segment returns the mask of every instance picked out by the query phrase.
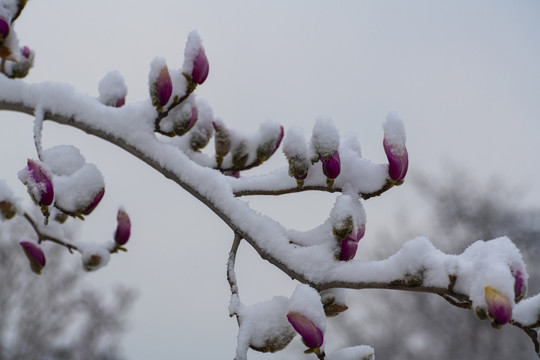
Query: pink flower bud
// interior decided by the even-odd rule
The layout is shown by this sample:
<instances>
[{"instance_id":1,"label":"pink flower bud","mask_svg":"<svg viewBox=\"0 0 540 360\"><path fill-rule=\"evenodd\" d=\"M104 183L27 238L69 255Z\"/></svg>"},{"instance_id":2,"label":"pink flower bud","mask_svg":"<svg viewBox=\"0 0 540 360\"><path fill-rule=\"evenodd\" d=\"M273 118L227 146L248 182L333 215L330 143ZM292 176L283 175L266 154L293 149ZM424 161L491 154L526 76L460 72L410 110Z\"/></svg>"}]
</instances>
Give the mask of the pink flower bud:
<instances>
[{"instance_id":1,"label":"pink flower bud","mask_svg":"<svg viewBox=\"0 0 540 360\"><path fill-rule=\"evenodd\" d=\"M383 143L384 149L389 162L389 170L388 170L390 178L395 181L401 181L405 178L408 168L408 153L406 147L404 147L399 149L391 146L388 141L384 138Z\"/></svg>"},{"instance_id":2,"label":"pink flower bud","mask_svg":"<svg viewBox=\"0 0 540 360\"><path fill-rule=\"evenodd\" d=\"M124 104L125 106L125 99L126 101L125 97L121 97L123 98L119 98L114 106L118 108L123 106Z\"/></svg>"},{"instance_id":3,"label":"pink flower bud","mask_svg":"<svg viewBox=\"0 0 540 360\"><path fill-rule=\"evenodd\" d=\"M127 213L123 209L119 209L117 215L117 227L115 233L114 239L117 245L122 246L126 244L130 237L131 225L130 219Z\"/></svg>"},{"instance_id":4,"label":"pink flower bud","mask_svg":"<svg viewBox=\"0 0 540 360\"><path fill-rule=\"evenodd\" d=\"M512 270L512 274L514 278L514 287L515 301L518 302L524 298L527 292L527 287L525 277L521 270L517 269L516 270Z\"/></svg>"},{"instance_id":5,"label":"pink flower bud","mask_svg":"<svg viewBox=\"0 0 540 360\"><path fill-rule=\"evenodd\" d=\"M32 242L28 241L21 241L20 243L29 261L30 267L33 272L37 274L41 274L41 271L46 264L45 256L41 248L36 244Z\"/></svg>"},{"instance_id":6,"label":"pink flower bud","mask_svg":"<svg viewBox=\"0 0 540 360\"><path fill-rule=\"evenodd\" d=\"M39 205L47 207L52 204L54 197L54 190L50 174L40 162L28 159L27 164L27 168L22 170L19 174L19 177L24 184L27 185L29 192L35 202Z\"/></svg>"},{"instance_id":7,"label":"pink flower bud","mask_svg":"<svg viewBox=\"0 0 540 360\"><path fill-rule=\"evenodd\" d=\"M328 158L325 157L321 155L320 158L322 165L322 169L325 176L329 179L335 179L340 173L340 159L339 152L336 151L333 155Z\"/></svg>"},{"instance_id":8,"label":"pink flower bud","mask_svg":"<svg viewBox=\"0 0 540 360\"><path fill-rule=\"evenodd\" d=\"M160 111L168 102L172 94L172 80L169 73L168 68L163 58L156 58L151 64L151 70L149 75L150 95L152 101L152 105L156 107Z\"/></svg>"},{"instance_id":9,"label":"pink flower bud","mask_svg":"<svg viewBox=\"0 0 540 360\"><path fill-rule=\"evenodd\" d=\"M494 319L496 325L503 325L507 323L511 320L512 316L512 305L509 299L505 296L496 290L489 286L485 286L485 300L490 314Z\"/></svg>"},{"instance_id":10,"label":"pink flower bud","mask_svg":"<svg viewBox=\"0 0 540 360\"><path fill-rule=\"evenodd\" d=\"M359 242L363 237L365 233L365 225L362 225L356 232L352 232L347 238L341 241L340 260L344 261L348 261L354 258L356 254Z\"/></svg>"},{"instance_id":11,"label":"pink flower bud","mask_svg":"<svg viewBox=\"0 0 540 360\"><path fill-rule=\"evenodd\" d=\"M8 20L3 17L0 17L0 40L2 40L6 38L9 34L10 30L10 25L8 21Z\"/></svg>"},{"instance_id":12,"label":"pink flower bud","mask_svg":"<svg viewBox=\"0 0 540 360\"><path fill-rule=\"evenodd\" d=\"M192 78L195 83L199 84L203 84L208 76L209 70L209 63L206 55L203 49L201 48L198 53L195 57L193 61L193 65Z\"/></svg>"},{"instance_id":13,"label":"pink flower bud","mask_svg":"<svg viewBox=\"0 0 540 360\"><path fill-rule=\"evenodd\" d=\"M280 133L277 140L273 151L272 154L278 149L283 139L284 135L284 130L283 126L280 126Z\"/></svg>"},{"instance_id":14,"label":"pink flower bud","mask_svg":"<svg viewBox=\"0 0 540 360\"><path fill-rule=\"evenodd\" d=\"M297 332L301 335L306 346L312 349L317 349L321 347L323 343L324 339L322 331L309 319L303 315L295 312L290 312L286 315L289 322Z\"/></svg>"},{"instance_id":15,"label":"pink flower bud","mask_svg":"<svg viewBox=\"0 0 540 360\"><path fill-rule=\"evenodd\" d=\"M30 57L31 53L31 51L29 47L27 46L23 46L21 49L21 55L26 58L28 59Z\"/></svg>"},{"instance_id":16,"label":"pink flower bud","mask_svg":"<svg viewBox=\"0 0 540 360\"><path fill-rule=\"evenodd\" d=\"M92 201L81 213L84 215L89 215L98 205L102 199L104 195L105 191L105 188L102 188L95 196Z\"/></svg>"}]
</instances>

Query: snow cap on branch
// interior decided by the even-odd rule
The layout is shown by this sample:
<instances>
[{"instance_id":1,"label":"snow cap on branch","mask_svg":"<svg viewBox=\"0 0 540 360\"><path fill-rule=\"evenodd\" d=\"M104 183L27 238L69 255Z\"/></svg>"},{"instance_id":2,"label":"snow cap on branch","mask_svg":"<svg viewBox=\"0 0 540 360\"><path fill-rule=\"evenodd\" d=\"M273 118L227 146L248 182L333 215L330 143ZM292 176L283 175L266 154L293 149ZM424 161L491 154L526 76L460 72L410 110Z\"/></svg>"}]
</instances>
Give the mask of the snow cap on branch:
<instances>
[{"instance_id":1,"label":"snow cap on branch","mask_svg":"<svg viewBox=\"0 0 540 360\"><path fill-rule=\"evenodd\" d=\"M192 31L188 36L188 40L184 52L184 61L182 71L197 84L203 84L208 76L209 70L209 63L203 46L200 37L196 31Z\"/></svg>"},{"instance_id":2,"label":"snow cap on branch","mask_svg":"<svg viewBox=\"0 0 540 360\"><path fill-rule=\"evenodd\" d=\"M25 240L20 242L25 254L29 261L29 264L32 271L37 274L41 274L42 269L46 265L46 261L45 256L41 248L35 243L30 241Z\"/></svg>"},{"instance_id":3,"label":"snow cap on branch","mask_svg":"<svg viewBox=\"0 0 540 360\"><path fill-rule=\"evenodd\" d=\"M99 83L98 88L99 94L99 98L100 102L108 106L116 107L120 107L124 105L127 93L128 90L123 77L118 71L114 70L107 73L103 79Z\"/></svg>"},{"instance_id":4,"label":"snow cap on branch","mask_svg":"<svg viewBox=\"0 0 540 360\"><path fill-rule=\"evenodd\" d=\"M389 167L388 172L391 179L397 182L401 181L405 178L408 168L408 154L405 142L406 142L405 127L402 120L394 113L389 113L383 125L384 133L383 146L389 162Z\"/></svg>"}]
</instances>

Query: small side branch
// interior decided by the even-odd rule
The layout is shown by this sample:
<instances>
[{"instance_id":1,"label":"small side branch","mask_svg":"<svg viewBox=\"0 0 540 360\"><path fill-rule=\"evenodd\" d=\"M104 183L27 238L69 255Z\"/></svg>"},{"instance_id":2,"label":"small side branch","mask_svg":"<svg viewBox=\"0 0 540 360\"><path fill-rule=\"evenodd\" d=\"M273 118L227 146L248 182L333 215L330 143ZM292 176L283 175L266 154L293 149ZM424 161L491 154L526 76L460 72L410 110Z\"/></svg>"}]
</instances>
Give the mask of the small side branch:
<instances>
[{"instance_id":1,"label":"small side branch","mask_svg":"<svg viewBox=\"0 0 540 360\"><path fill-rule=\"evenodd\" d=\"M231 295L230 306L229 308L230 316L237 316L238 306L240 302L238 286L236 278L235 267L235 261L237 252L240 242L243 238L236 232L231 249L229 255L227 265L227 279L230 287Z\"/></svg>"},{"instance_id":2,"label":"small side branch","mask_svg":"<svg viewBox=\"0 0 540 360\"><path fill-rule=\"evenodd\" d=\"M25 212L23 216L28 222L32 227L38 237L38 242L40 243L43 241L50 241L62 246L66 247L72 254L74 250L80 252L78 247L68 242L53 236L44 233L32 218L29 214Z\"/></svg>"},{"instance_id":3,"label":"small side branch","mask_svg":"<svg viewBox=\"0 0 540 360\"><path fill-rule=\"evenodd\" d=\"M533 343L537 356L540 358L540 343L538 339L538 330L530 326L525 326L520 323L515 321L511 321L510 323L515 326L523 330L531 339Z\"/></svg>"}]
</instances>

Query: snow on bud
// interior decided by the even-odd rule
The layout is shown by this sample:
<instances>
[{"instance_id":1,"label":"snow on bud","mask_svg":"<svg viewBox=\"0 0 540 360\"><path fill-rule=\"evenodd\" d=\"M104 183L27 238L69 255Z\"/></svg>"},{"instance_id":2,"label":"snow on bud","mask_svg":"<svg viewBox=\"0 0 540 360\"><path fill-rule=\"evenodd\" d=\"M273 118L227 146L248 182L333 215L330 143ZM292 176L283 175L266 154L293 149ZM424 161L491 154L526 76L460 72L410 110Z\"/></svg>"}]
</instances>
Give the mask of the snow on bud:
<instances>
[{"instance_id":1,"label":"snow on bud","mask_svg":"<svg viewBox=\"0 0 540 360\"><path fill-rule=\"evenodd\" d=\"M312 288L304 284L298 285L290 299L291 301L287 318L289 322L297 332L301 335L304 342L308 347L316 352L323 345L324 339L324 333L326 329L326 318L320 296L318 292Z\"/></svg>"},{"instance_id":2,"label":"snow on bud","mask_svg":"<svg viewBox=\"0 0 540 360\"><path fill-rule=\"evenodd\" d=\"M334 317L347 310L349 308L346 304L346 290L339 288L334 288L326 290L320 292L321 299L323 306L326 317Z\"/></svg>"},{"instance_id":3,"label":"snow on bud","mask_svg":"<svg viewBox=\"0 0 540 360\"><path fill-rule=\"evenodd\" d=\"M10 26L9 21L5 18L1 16L0 17L0 41L4 40L9 35L10 31Z\"/></svg>"},{"instance_id":4,"label":"snow on bud","mask_svg":"<svg viewBox=\"0 0 540 360\"><path fill-rule=\"evenodd\" d=\"M99 98L100 102L108 106L116 107L120 107L124 105L126 96L128 90L123 77L118 71L109 71L105 76L99 83L98 88L99 94Z\"/></svg>"},{"instance_id":5,"label":"snow on bud","mask_svg":"<svg viewBox=\"0 0 540 360\"><path fill-rule=\"evenodd\" d=\"M344 193L337 198L334 206L331 212L330 219L332 223L333 233L338 243L336 250L336 258L342 261L347 261L352 259L356 254L359 241L363 238L365 234L366 214L362 204L359 199L357 194Z\"/></svg>"},{"instance_id":6,"label":"snow on bud","mask_svg":"<svg viewBox=\"0 0 540 360\"><path fill-rule=\"evenodd\" d=\"M188 40L184 52L183 73L190 79L197 84L203 84L208 76L209 70L209 63L197 31L192 31L188 36Z\"/></svg>"},{"instance_id":7,"label":"snow on bud","mask_svg":"<svg viewBox=\"0 0 540 360\"><path fill-rule=\"evenodd\" d=\"M247 145L245 140L241 140L237 142L236 142L232 148L231 153L232 151L232 163L234 168L237 169L242 169L246 165L249 155L247 148Z\"/></svg>"},{"instance_id":8,"label":"snow on bud","mask_svg":"<svg viewBox=\"0 0 540 360\"><path fill-rule=\"evenodd\" d=\"M77 244L80 252L81 252L81 257L83 268L87 271L93 271L98 269L107 265L110 259L110 253L108 249L104 246L96 243L85 242Z\"/></svg>"},{"instance_id":9,"label":"snow on bud","mask_svg":"<svg viewBox=\"0 0 540 360\"><path fill-rule=\"evenodd\" d=\"M117 214L117 226L114 237L115 243L120 246L125 245L129 239L131 230L131 224L129 216L124 209L120 208Z\"/></svg>"},{"instance_id":10,"label":"snow on bud","mask_svg":"<svg viewBox=\"0 0 540 360\"><path fill-rule=\"evenodd\" d=\"M507 323L511 320L512 316L512 304L508 298L496 290L489 286L486 286L484 290L485 294L485 299L489 313L494 320L494 324L498 326L503 325Z\"/></svg>"},{"instance_id":11,"label":"snow on bud","mask_svg":"<svg viewBox=\"0 0 540 360\"><path fill-rule=\"evenodd\" d=\"M214 139L215 141L215 147L216 159L217 167L220 168L224 157L229 153L231 146L231 133L224 123L219 118L212 122L215 133Z\"/></svg>"},{"instance_id":12,"label":"snow on bud","mask_svg":"<svg viewBox=\"0 0 540 360\"><path fill-rule=\"evenodd\" d=\"M340 174L340 158L338 153L340 140L338 131L332 121L329 117L318 117L314 126L312 134L311 144L313 152L312 157L312 162L315 163L320 160L322 163L323 172L327 178L327 185L332 186L335 178Z\"/></svg>"},{"instance_id":13,"label":"snow on bud","mask_svg":"<svg viewBox=\"0 0 540 360\"><path fill-rule=\"evenodd\" d=\"M272 156L280 145L284 134L284 130L282 126L278 124L273 122L267 121L261 125L258 134L259 138L257 142L256 156L259 163L261 163L265 161Z\"/></svg>"},{"instance_id":14,"label":"snow on bud","mask_svg":"<svg viewBox=\"0 0 540 360\"><path fill-rule=\"evenodd\" d=\"M52 176L49 171L43 163L29 159L28 159L26 168L22 169L18 174L19 179L26 185L31 196L35 203L43 207L51 205L54 199L54 192L52 180Z\"/></svg>"},{"instance_id":15,"label":"snow on bud","mask_svg":"<svg viewBox=\"0 0 540 360\"><path fill-rule=\"evenodd\" d=\"M389 167L388 172L391 179L396 182L401 182L405 178L408 168L408 152L405 144L406 140L405 129L403 122L396 114L390 113L383 125L384 133L383 146L389 162Z\"/></svg>"},{"instance_id":16,"label":"snow on bud","mask_svg":"<svg viewBox=\"0 0 540 360\"><path fill-rule=\"evenodd\" d=\"M22 247L27 258L28 258L30 267L33 272L37 274L41 274L41 271L46 264L45 256L42 250L38 245L33 242L29 241L21 241L20 244Z\"/></svg>"},{"instance_id":17,"label":"snow on bud","mask_svg":"<svg viewBox=\"0 0 540 360\"><path fill-rule=\"evenodd\" d=\"M187 104L182 107L182 108L178 117L174 122L173 129L175 136L182 136L192 129L197 121L198 117L198 109L195 105Z\"/></svg>"},{"instance_id":18,"label":"snow on bud","mask_svg":"<svg viewBox=\"0 0 540 360\"><path fill-rule=\"evenodd\" d=\"M168 102L172 93L172 82L165 59L157 56L151 63L151 69L149 75L149 85L152 104L160 113L163 108Z\"/></svg>"},{"instance_id":19,"label":"snow on bud","mask_svg":"<svg viewBox=\"0 0 540 360\"><path fill-rule=\"evenodd\" d=\"M88 163L68 176L59 176L55 177L55 183L57 186L57 192L55 206L63 212L69 215L77 217L82 217L82 215L89 215L97 206L104 196L105 190L105 183L102 175L98 168L93 164Z\"/></svg>"},{"instance_id":20,"label":"snow on bud","mask_svg":"<svg viewBox=\"0 0 540 360\"><path fill-rule=\"evenodd\" d=\"M303 187L304 179L307 177L309 166L309 153L303 130L299 127L294 126L288 130L283 143L283 152L289 163L289 175L296 179L298 187Z\"/></svg>"}]
</instances>

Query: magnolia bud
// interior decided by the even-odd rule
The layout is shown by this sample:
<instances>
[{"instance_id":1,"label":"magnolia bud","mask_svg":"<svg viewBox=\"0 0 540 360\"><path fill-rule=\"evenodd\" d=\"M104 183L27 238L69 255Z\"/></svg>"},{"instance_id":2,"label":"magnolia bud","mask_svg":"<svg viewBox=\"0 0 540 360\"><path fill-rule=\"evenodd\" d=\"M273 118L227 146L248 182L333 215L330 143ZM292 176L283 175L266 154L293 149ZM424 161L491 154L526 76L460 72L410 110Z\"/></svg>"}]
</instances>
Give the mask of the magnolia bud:
<instances>
[{"instance_id":1,"label":"magnolia bud","mask_svg":"<svg viewBox=\"0 0 540 360\"><path fill-rule=\"evenodd\" d=\"M323 343L324 339L322 331L309 319L303 315L296 312L289 312L287 315L287 319L296 331L301 335L305 345L312 349L317 349L321 347Z\"/></svg>"},{"instance_id":2,"label":"magnolia bud","mask_svg":"<svg viewBox=\"0 0 540 360\"><path fill-rule=\"evenodd\" d=\"M523 299L526 295L527 291L527 286L526 282L525 277L521 270L517 269L512 269L512 274L514 278L514 287L515 301L516 303Z\"/></svg>"},{"instance_id":3,"label":"magnolia bud","mask_svg":"<svg viewBox=\"0 0 540 360\"><path fill-rule=\"evenodd\" d=\"M131 225L130 219L127 213L123 209L119 209L117 215L117 227L115 233L114 239L117 245L122 246L126 244L130 237Z\"/></svg>"},{"instance_id":4,"label":"magnolia bud","mask_svg":"<svg viewBox=\"0 0 540 360\"><path fill-rule=\"evenodd\" d=\"M151 64L151 70L149 76L150 95L153 107L154 105L160 113L164 106L168 103L172 93L172 81L166 64L164 59L158 57L153 60Z\"/></svg>"},{"instance_id":5,"label":"magnolia bud","mask_svg":"<svg viewBox=\"0 0 540 360\"><path fill-rule=\"evenodd\" d=\"M224 157L229 153L231 146L231 134L229 130L221 120L217 119L212 122L215 132L215 138L214 136L215 143L215 147L216 159L217 167L220 168Z\"/></svg>"},{"instance_id":6,"label":"magnolia bud","mask_svg":"<svg viewBox=\"0 0 540 360\"><path fill-rule=\"evenodd\" d=\"M194 126L197 121L198 117L198 110L196 106L188 105L187 116L182 116L183 111L180 112L180 118L175 121L173 126L173 130L176 136L181 136L188 132Z\"/></svg>"},{"instance_id":7,"label":"magnolia bud","mask_svg":"<svg viewBox=\"0 0 540 360\"><path fill-rule=\"evenodd\" d=\"M0 214L3 218L8 220L12 218L16 215L17 211L16 207L10 202L6 200L2 200L4 201L0 201Z\"/></svg>"},{"instance_id":8,"label":"magnolia bud","mask_svg":"<svg viewBox=\"0 0 540 360\"><path fill-rule=\"evenodd\" d=\"M104 195L105 191L105 188L102 188L94 197L90 203L81 213L84 215L88 215L95 209L102 199Z\"/></svg>"},{"instance_id":9,"label":"magnolia bud","mask_svg":"<svg viewBox=\"0 0 540 360\"><path fill-rule=\"evenodd\" d=\"M488 309L488 311L494 320L494 325L497 326L503 325L507 323L511 320L512 316L512 305L509 299L505 296L496 290L489 286L485 286L485 299Z\"/></svg>"},{"instance_id":10,"label":"magnolia bud","mask_svg":"<svg viewBox=\"0 0 540 360\"><path fill-rule=\"evenodd\" d=\"M395 114L389 114L383 126L384 132L383 146L389 162L389 168L388 170L389 176L393 181L400 182L405 178L408 168L408 153L405 144L405 129L401 120Z\"/></svg>"},{"instance_id":11,"label":"magnolia bud","mask_svg":"<svg viewBox=\"0 0 540 360\"><path fill-rule=\"evenodd\" d=\"M18 175L20 180L26 185L33 200L40 206L46 207L52 204L54 197L54 192L52 180L52 177L42 163L29 159L28 159L26 168L20 171Z\"/></svg>"},{"instance_id":12,"label":"magnolia bud","mask_svg":"<svg viewBox=\"0 0 540 360\"><path fill-rule=\"evenodd\" d=\"M29 264L32 271L37 274L41 274L41 271L46 264L45 256L41 248L36 244L32 242L28 241L21 241L20 243L29 261Z\"/></svg>"},{"instance_id":13,"label":"magnolia bud","mask_svg":"<svg viewBox=\"0 0 540 360\"><path fill-rule=\"evenodd\" d=\"M201 48L198 53L193 62L193 68L192 77L193 81L199 84L203 84L208 76L209 70L209 63L206 55L203 49Z\"/></svg>"},{"instance_id":14,"label":"magnolia bud","mask_svg":"<svg viewBox=\"0 0 540 360\"><path fill-rule=\"evenodd\" d=\"M324 174L327 178L327 185L332 186L335 178L340 174L340 159L339 152L336 151L333 155L328 158L321 155L320 158L322 165L322 169Z\"/></svg>"},{"instance_id":15,"label":"magnolia bud","mask_svg":"<svg viewBox=\"0 0 540 360\"><path fill-rule=\"evenodd\" d=\"M266 139L263 139L262 143L257 147L256 154L257 160L261 163L265 161L273 155L280 145L284 135L284 131L283 126L280 126L278 133L273 130L270 132L268 130L264 129L266 136L266 132L269 132ZM268 126L263 126L266 128L271 127L270 123Z\"/></svg>"},{"instance_id":16,"label":"magnolia bud","mask_svg":"<svg viewBox=\"0 0 540 360\"><path fill-rule=\"evenodd\" d=\"M4 40L9 35L10 29L10 25L7 19L3 17L0 16L0 41Z\"/></svg>"},{"instance_id":17,"label":"magnolia bud","mask_svg":"<svg viewBox=\"0 0 540 360\"><path fill-rule=\"evenodd\" d=\"M245 141L240 141L232 150L232 160L233 166L237 169L241 169L246 165L249 155L247 151L247 147Z\"/></svg>"},{"instance_id":18,"label":"magnolia bud","mask_svg":"<svg viewBox=\"0 0 540 360\"><path fill-rule=\"evenodd\" d=\"M118 71L112 71L107 73L103 79L99 83L98 88L99 94L99 98L100 102L108 106L116 107L120 107L124 105L127 93L127 89L128 90L123 77Z\"/></svg>"}]
</instances>

